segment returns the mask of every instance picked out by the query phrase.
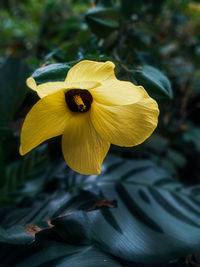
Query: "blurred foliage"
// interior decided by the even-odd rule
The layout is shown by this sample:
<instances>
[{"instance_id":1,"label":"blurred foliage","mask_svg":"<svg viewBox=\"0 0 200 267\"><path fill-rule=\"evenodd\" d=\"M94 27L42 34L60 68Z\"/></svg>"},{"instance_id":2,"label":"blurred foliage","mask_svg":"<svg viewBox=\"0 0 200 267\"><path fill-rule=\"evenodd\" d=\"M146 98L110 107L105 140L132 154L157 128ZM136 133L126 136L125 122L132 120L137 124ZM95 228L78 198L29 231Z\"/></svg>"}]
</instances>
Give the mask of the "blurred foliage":
<instances>
[{"instance_id":1,"label":"blurred foliage","mask_svg":"<svg viewBox=\"0 0 200 267\"><path fill-rule=\"evenodd\" d=\"M0 199L1 207L0 226L1 266L8 266L107 266L148 266L155 266L154 262L166 262L165 266L184 266L178 258L198 251L200 246L199 226L200 208L200 119L198 115L200 110L200 1L178 0L151 0L99 0L94 1L74 0L20 0L1 0L0 5L0 116ZM20 129L23 121L28 111L38 99L37 95L25 86L26 77L33 76L38 84L50 81L64 80L69 69L76 63L83 59L102 61L111 60L116 64L116 77L144 86L148 93L158 101L160 110L159 125L155 132L145 143L133 148L111 147L111 152L103 164L101 176L82 176L69 169L63 160L60 149L59 138L54 138L31 152L23 158L18 154Z\"/></svg>"}]
</instances>

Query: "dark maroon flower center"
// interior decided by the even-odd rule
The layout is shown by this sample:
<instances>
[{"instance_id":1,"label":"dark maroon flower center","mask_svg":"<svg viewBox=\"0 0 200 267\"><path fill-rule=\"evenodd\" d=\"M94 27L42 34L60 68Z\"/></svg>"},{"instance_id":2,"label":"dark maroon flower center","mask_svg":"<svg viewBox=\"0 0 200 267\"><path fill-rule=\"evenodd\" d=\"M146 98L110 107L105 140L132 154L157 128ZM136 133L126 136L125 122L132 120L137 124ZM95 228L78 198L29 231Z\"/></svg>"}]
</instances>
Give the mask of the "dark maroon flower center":
<instances>
[{"instance_id":1,"label":"dark maroon flower center","mask_svg":"<svg viewBox=\"0 0 200 267\"><path fill-rule=\"evenodd\" d=\"M65 98L67 105L71 111L76 112L81 112L79 113L87 112L90 108L93 100L92 96L88 90L84 89L71 89L65 93Z\"/></svg>"}]
</instances>

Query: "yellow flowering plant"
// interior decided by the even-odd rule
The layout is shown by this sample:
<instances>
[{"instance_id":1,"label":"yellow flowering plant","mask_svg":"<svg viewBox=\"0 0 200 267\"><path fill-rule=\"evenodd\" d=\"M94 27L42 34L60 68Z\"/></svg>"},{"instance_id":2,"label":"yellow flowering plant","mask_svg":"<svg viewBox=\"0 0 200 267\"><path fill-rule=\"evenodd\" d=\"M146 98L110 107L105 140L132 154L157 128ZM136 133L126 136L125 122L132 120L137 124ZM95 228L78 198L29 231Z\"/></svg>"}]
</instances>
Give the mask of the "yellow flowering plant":
<instances>
[{"instance_id":1,"label":"yellow flowering plant","mask_svg":"<svg viewBox=\"0 0 200 267\"><path fill-rule=\"evenodd\" d=\"M56 136L62 135L62 149L65 160L69 166L76 171L85 175L100 174L100 167L109 149L111 144L127 147L135 146L146 140L152 133L157 126L159 111L158 106L155 100L151 98L142 86L137 86L130 82L118 80L115 75L114 70L115 66L111 61L103 62L99 62L84 60L70 68L65 81L59 82L49 82L37 85L35 80L31 77L27 79L27 86L36 92L41 99L33 106L26 117L21 130L21 137L20 154L24 155L37 146L46 140Z\"/></svg>"}]
</instances>

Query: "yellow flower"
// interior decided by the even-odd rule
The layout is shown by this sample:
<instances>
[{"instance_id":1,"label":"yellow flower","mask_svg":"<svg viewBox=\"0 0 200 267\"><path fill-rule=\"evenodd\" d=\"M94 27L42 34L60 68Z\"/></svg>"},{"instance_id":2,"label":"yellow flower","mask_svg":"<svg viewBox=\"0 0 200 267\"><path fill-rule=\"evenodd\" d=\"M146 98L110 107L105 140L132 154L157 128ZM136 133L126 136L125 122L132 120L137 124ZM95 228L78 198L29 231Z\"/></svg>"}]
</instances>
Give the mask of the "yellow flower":
<instances>
[{"instance_id":1,"label":"yellow flower","mask_svg":"<svg viewBox=\"0 0 200 267\"><path fill-rule=\"evenodd\" d=\"M64 82L48 82L37 86L35 81L32 77L27 79L27 85L33 90L35 90L41 99L35 104L28 114L24 122L21 133L21 139L20 154L24 155L47 139L57 136L62 135L62 149L64 157L68 165L77 172L84 174L100 174L100 167L109 149L111 143L120 146L124 146L128 147L137 145L141 143L151 135L157 125L159 110L156 102L150 97L142 86L136 86L130 82L118 80L115 76L114 69L115 65L109 61L104 63L85 60L75 65L70 69Z\"/></svg>"}]
</instances>

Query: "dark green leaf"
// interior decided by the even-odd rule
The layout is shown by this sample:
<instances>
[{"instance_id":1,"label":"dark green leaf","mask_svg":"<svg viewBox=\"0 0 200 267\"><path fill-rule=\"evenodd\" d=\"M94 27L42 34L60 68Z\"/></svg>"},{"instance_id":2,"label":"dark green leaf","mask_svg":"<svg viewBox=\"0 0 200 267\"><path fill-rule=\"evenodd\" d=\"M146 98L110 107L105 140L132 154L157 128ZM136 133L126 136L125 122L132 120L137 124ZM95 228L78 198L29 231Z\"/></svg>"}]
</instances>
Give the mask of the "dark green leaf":
<instances>
[{"instance_id":1,"label":"dark green leaf","mask_svg":"<svg viewBox=\"0 0 200 267\"><path fill-rule=\"evenodd\" d=\"M140 0L133 1L127 0L120 0L121 8L122 13L126 16L129 16L133 14L134 13L140 13L142 5L144 4L144 1Z\"/></svg>"},{"instance_id":2,"label":"dark green leaf","mask_svg":"<svg viewBox=\"0 0 200 267\"><path fill-rule=\"evenodd\" d=\"M187 143L192 143L197 151L200 151L200 127L196 126L192 123L191 122L187 122L187 127L188 127L187 131L184 132L183 136L183 140Z\"/></svg>"},{"instance_id":3,"label":"dark green leaf","mask_svg":"<svg viewBox=\"0 0 200 267\"><path fill-rule=\"evenodd\" d=\"M1 201L8 201L13 202L22 198L26 195L29 196L33 195L40 191L45 178L46 178L49 170L49 166L48 155L45 144L34 150L25 156L21 159L13 162L7 165L5 171L5 175L3 178L3 171L2 174L1 180L2 179L1 187L0 192L2 193L0 197Z\"/></svg>"},{"instance_id":4,"label":"dark green leaf","mask_svg":"<svg viewBox=\"0 0 200 267\"><path fill-rule=\"evenodd\" d=\"M146 161L137 161L121 160L118 158L113 158L110 162L107 158L106 170L103 174L90 182L84 182L82 186L93 192L98 190L101 197L106 199L117 200L119 207L112 209L105 209L89 212L75 213L62 218L57 219L53 222L55 225L55 229L60 236L64 236L65 229L71 229L70 234L70 239L74 242L80 242L79 237L77 240L75 228L80 228L82 233L86 235L86 240L97 243L107 251L107 252L126 260L133 260L139 262L160 262L198 251L200 244L199 224L200 212L198 199L191 194L192 187L186 192L184 186L173 179L162 170L158 168L150 162Z\"/></svg>"},{"instance_id":5,"label":"dark green leaf","mask_svg":"<svg viewBox=\"0 0 200 267\"><path fill-rule=\"evenodd\" d=\"M0 129L7 129L1 127L7 127L11 119L11 118L15 113L24 99L25 96L27 91L25 81L28 75L28 68L23 59L17 58L7 57L1 65L0 68L0 113L1 117L0 118Z\"/></svg>"},{"instance_id":6,"label":"dark green leaf","mask_svg":"<svg viewBox=\"0 0 200 267\"><path fill-rule=\"evenodd\" d=\"M26 249L23 247L15 249L12 253L12 258L8 255L1 260L1 264L4 264L4 266L12 266L23 267L30 266L28 267L47 266L55 266L62 267L60 266L71 267L87 267L91 266L100 267L119 267L123 266L119 263L109 255L103 252L97 248L93 246L73 246L66 244L62 242L57 238L53 236L55 240L49 239L49 237L44 237L42 241L37 244L37 247L32 246L30 249Z\"/></svg>"},{"instance_id":7,"label":"dark green leaf","mask_svg":"<svg viewBox=\"0 0 200 267\"><path fill-rule=\"evenodd\" d=\"M52 251L49 243L54 242L50 235L57 235L55 251L60 245L60 240L64 246L83 246L94 245L105 252L123 260L142 262L161 262L179 257L199 250L200 242L199 224L200 212L199 206L200 202L198 191L194 194L194 187L186 188L180 183L170 177L166 172L159 168L149 161L140 161L126 160L118 157L110 156L105 161L101 176L83 176L79 174L73 176L77 183L71 185L70 194L63 190L59 191L42 201L35 201L32 207L23 211L19 212L24 223L34 223L43 229L49 226L45 222L46 219L51 219L51 229L40 231L36 236L35 246L36 252L40 250L40 243L44 242L45 250ZM35 254L39 264L48 260L45 255L49 255L47 251L47 254ZM105 198L111 202L116 199L118 206L103 206ZM62 170L66 172L62 179L70 179L71 171ZM18 260L21 262L29 263L32 256L29 254L26 259ZM67 261L70 257L67 252L61 256ZM48 234L49 241L43 241L43 236ZM52 258L53 264L57 264L57 258ZM4 240L3 243L8 243L8 240ZM4 225L7 225L6 220L4 220ZM18 218L18 224L22 219ZM34 251L30 253L34 256Z\"/></svg>"},{"instance_id":8,"label":"dark green leaf","mask_svg":"<svg viewBox=\"0 0 200 267\"><path fill-rule=\"evenodd\" d=\"M147 91L150 95L152 97L156 99L163 99L170 98L170 100L173 96L173 93L171 87L170 81L168 79L162 72L157 69L153 67L148 65L144 65L141 69L137 69L131 71L135 80L137 81L138 85L142 85Z\"/></svg>"},{"instance_id":9,"label":"dark green leaf","mask_svg":"<svg viewBox=\"0 0 200 267\"><path fill-rule=\"evenodd\" d=\"M86 21L90 27L93 33L97 35L98 37L102 37L102 38L106 37L113 31L117 29L119 25L118 19L118 13L116 9L112 8L111 8L95 7L97 8L90 9L87 11L86 16Z\"/></svg>"},{"instance_id":10,"label":"dark green leaf","mask_svg":"<svg viewBox=\"0 0 200 267\"><path fill-rule=\"evenodd\" d=\"M42 67L38 68L32 75L32 77L36 80L37 84L39 84L54 81L64 81L70 68L71 68L68 64L62 63L54 63L56 64L52 64Z\"/></svg>"},{"instance_id":11,"label":"dark green leaf","mask_svg":"<svg viewBox=\"0 0 200 267\"><path fill-rule=\"evenodd\" d=\"M1 142L0 143L0 169L1 177L0 184L0 188L4 185L5 181L6 173L6 169L4 155Z\"/></svg>"},{"instance_id":12,"label":"dark green leaf","mask_svg":"<svg viewBox=\"0 0 200 267\"><path fill-rule=\"evenodd\" d=\"M0 227L0 243L15 244L26 244L31 242L32 240L33 242L33 238L32 236L25 233L25 228L21 226L17 225L7 229L2 229L4 228Z\"/></svg>"}]
</instances>

